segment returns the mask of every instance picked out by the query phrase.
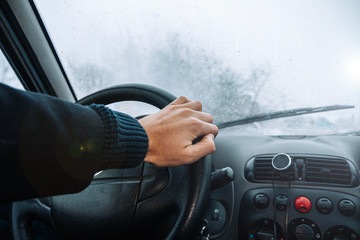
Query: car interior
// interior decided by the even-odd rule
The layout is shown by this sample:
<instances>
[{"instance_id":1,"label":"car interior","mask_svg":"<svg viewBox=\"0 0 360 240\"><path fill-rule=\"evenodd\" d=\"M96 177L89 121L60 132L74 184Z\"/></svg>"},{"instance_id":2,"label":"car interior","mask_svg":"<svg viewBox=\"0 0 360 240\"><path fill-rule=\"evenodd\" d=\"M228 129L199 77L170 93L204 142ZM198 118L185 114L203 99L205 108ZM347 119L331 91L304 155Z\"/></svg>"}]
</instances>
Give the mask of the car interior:
<instances>
[{"instance_id":1,"label":"car interior","mask_svg":"<svg viewBox=\"0 0 360 240\"><path fill-rule=\"evenodd\" d=\"M62 55L66 48L57 42L56 29L71 28L67 21L63 21L56 16L48 20L57 11L63 14L70 12L71 1L63 3L70 9L59 9L54 6L52 13L47 13L45 5L55 1L15 0L0 1L0 44L3 55L0 67L5 69L5 63L12 72L14 81L6 83L22 89L46 94L72 102L85 105L97 103L116 107L119 102L132 101L151 105L150 111L163 108L181 94L186 95L192 88L196 89L192 97L213 96L212 100L202 102L209 105L208 112L213 113L220 132L215 140L216 151L193 164L179 167L161 168L145 163L131 169L110 169L96 173L92 182L86 189L78 193L12 202L0 202L0 239L206 239L229 240L241 239L296 240L360 240L360 112L360 77L350 85L353 92L343 93L339 87L336 94L328 92L330 103L309 105L312 96L319 94L331 83L314 83L310 93L297 89L303 97L297 106L265 109L260 102L254 102L259 96L245 89L239 98L235 93L237 85L230 81L234 73L224 71L218 74L219 68L196 68L196 61L212 62L213 66L220 67L220 63L202 56L201 49L194 54L186 50L179 50L178 37L169 37L174 52L153 63L163 70L176 54L189 56L188 68L193 67L195 76L202 80L211 75L200 76L205 70L215 76L219 76L219 83L207 91L206 84L216 84L209 79L205 82L190 80L174 87L168 86L165 79L152 83L146 82L134 68L139 63L129 60L134 76L138 77L102 86L90 79L91 89L77 90L78 86L88 80L76 80L76 71L81 75L81 65L66 59ZM264 71L251 70L253 75L245 77L245 84L256 83L259 89L273 87L264 80ZM346 16L350 15L360 9L358 1L343 1L333 8ZM186 63L180 61L174 62L175 66L157 74L154 78L173 78L175 82L180 80L172 74L177 71L184 78L188 70L180 72L176 67ZM296 87L287 83L278 87L292 93ZM142 48L135 45L123 53L128 56ZM360 28L350 28L355 40L359 40ZM68 43L80 40L60 31L59 35L69 38ZM240 114L238 109L248 105L254 110ZM266 94L280 98L284 94L277 90ZM213 11L211 20L221 22L221 16ZM347 2L351 2L359 8L344 10ZM344 101L337 101L336 95L349 94ZM272 98L264 98L264 104L276 105ZM90 78L109 77L105 71ZM327 11L327 1L322 1L320 10ZM147 107L144 112L135 113L135 118L149 113ZM228 35L220 28L215 28L219 35ZM101 5L109 12L113 5L106 7L106 0ZM255 2L261 6L270 7L271 3ZM220 94L232 103L223 104ZM287 11L274 4L276 11ZM77 18L73 21L88 22L90 18L81 20ZM126 112L132 105L118 109ZM97 52L95 45L86 50ZM98 24L105 29L115 26ZM310 9L315 9L315 3L309 3ZM196 12L194 19L204 17ZM164 52L158 51L154 53L164 57ZM79 32L86 31L86 27L78 28ZM179 3L175 8L169 15L175 14ZM151 9L145 4L138 8ZM319 18L325 26L326 18ZM96 34L83 36L97 38ZM250 45L257 39L247 40ZM138 28L135 19L132 27ZM127 44L119 40L117 45ZM347 35L343 37L352 44ZM143 23L146 30L151 27ZM193 14L189 7L187 14ZM96 8L90 15L96 15ZM80 45L87 45L85 39ZM358 97L349 98L352 93ZM188 22L184 21L184 27L188 26ZM319 12L314 11L316 16L320 16ZM249 7L246 11L255 10ZM231 11L231 6L225 11ZM124 73L124 78L130 77Z\"/></svg>"}]
</instances>

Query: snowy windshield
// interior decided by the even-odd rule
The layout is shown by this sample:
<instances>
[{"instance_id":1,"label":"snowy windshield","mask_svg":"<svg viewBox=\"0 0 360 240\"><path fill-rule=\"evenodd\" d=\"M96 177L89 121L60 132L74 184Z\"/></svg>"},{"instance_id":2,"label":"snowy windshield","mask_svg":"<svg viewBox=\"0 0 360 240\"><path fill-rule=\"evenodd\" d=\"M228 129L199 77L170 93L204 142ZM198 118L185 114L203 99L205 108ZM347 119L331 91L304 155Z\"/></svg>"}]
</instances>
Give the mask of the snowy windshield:
<instances>
[{"instance_id":1,"label":"snowy windshield","mask_svg":"<svg viewBox=\"0 0 360 240\"><path fill-rule=\"evenodd\" d=\"M333 105L355 105L354 109L332 111L253 123L231 127L227 131L245 134L340 134L360 130L360 1L347 0L341 1L318 1L254 0L250 1L230 0L195 1L191 0L172 1L164 0L149 1L139 0L126 1L112 0L36 0L35 2L76 94L79 99L101 89L123 83L143 83L160 87L178 96L182 95L203 102L204 110L213 114L217 123L289 109ZM157 111L144 104L130 103L126 105L114 104L114 108L136 116Z\"/></svg>"}]
</instances>

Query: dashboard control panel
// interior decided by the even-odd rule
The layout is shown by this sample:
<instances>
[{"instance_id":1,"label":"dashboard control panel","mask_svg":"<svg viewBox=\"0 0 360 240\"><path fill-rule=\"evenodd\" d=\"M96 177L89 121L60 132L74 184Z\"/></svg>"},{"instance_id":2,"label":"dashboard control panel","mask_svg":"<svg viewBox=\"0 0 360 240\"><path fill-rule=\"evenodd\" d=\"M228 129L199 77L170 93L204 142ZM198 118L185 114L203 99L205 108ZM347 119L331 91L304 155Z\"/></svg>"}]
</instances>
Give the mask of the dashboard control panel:
<instances>
[{"instance_id":1,"label":"dashboard control panel","mask_svg":"<svg viewBox=\"0 0 360 240\"><path fill-rule=\"evenodd\" d=\"M295 188L291 189L285 188L276 188L276 192L273 188L268 188L254 189L247 192L244 196L241 202L239 216L239 239L274 239L275 234L279 240L285 239L296 240L316 240L326 239L337 240L339 239L360 240L360 198L349 194L323 190L307 189Z\"/></svg>"}]
</instances>

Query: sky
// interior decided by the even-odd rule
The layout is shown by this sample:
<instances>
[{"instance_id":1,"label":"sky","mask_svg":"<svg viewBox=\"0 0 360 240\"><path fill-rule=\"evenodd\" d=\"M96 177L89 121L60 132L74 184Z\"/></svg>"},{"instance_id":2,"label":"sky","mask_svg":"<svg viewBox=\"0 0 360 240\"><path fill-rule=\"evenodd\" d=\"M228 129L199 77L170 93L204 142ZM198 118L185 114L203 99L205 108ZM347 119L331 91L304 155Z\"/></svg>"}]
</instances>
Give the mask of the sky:
<instances>
[{"instance_id":1,"label":"sky","mask_svg":"<svg viewBox=\"0 0 360 240\"><path fill-rule=\"evenodd\" d=\"M259 96L259 100L262 104L280 108L290 108L336 104L354 104L360 107L360 0L253 0L249 1L233 0L184 0L180 1L164 0L134 0L130 1L106 0L101 1L91 0L35 0L38 8L58 52L71 79L75 76L71 71L71 66L82 64L91 64L105 70L113 81L105 84L112 85L129 81L146 82L151 85L150 69L154 49L167 49L170 36L177 36L182 43L188 47L220 61L223 65L244 76L251 73L253 68L264 68L269 72L269 76ZM189 95L196 98L196 92L181 92L181 87L169 89L177 95ZM90 93L73 83L79 96L83 96Z\"/></svg>"}]
</instances>

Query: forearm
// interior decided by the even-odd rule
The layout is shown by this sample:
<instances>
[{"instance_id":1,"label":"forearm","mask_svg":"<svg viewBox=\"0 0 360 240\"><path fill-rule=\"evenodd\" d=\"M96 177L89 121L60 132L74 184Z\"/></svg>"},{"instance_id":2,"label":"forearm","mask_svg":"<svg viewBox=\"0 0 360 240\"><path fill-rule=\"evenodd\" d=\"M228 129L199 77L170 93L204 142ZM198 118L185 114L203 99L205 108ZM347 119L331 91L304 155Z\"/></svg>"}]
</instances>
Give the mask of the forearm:
<instances>
[{"instance_id":1,"label":"forearm","mask_svg":"<svg viewBox=\"0 0 360 240\"><path fill-rule=\"evenodd\" d=\"M159 112L141 119L140 123L130 116L113 111L102 105L92 105L86 107L47 96L33 93L16 90L0 84L0 162L1 166L0 179L0 200L17 200L34 197L39 197L77 192L85 188L91 181L95 172L103 169L135 166L144 160L157 166L166 167L192 163L204 156L215 151L214 137L218 134L218 128L212 123L213 119L211 114L202 112L201 102L191 101L184 97L180 97ZM194 139L204 136L200 142L194 143Z\"/></svg>"},{"instance_id":2,"label":"forearm","mask_svg":"<svg viewBox=\"0 0 360 240\"><path fill-rule=\"evenodd\" d=\"M15 90L4 85L0 85L0 109L1 113L0 128L0 161L1 165L0 182L0 200L18 200L27 198L63 194L81 191L90 183L96 171L107 168L122 167L131 167L142 161L146 153L147 147L147 136L135 119L118 113L112 113L119 117L103 122L105 118L97 113L99 109L107 109L102 106L92 109L43 95ZM134 144L133 133L138 133L137 140L138 145ZM134 154L136 149L138 155ZM113 112L108 109L109 113Z\"/></svg>"}]
</instances>

